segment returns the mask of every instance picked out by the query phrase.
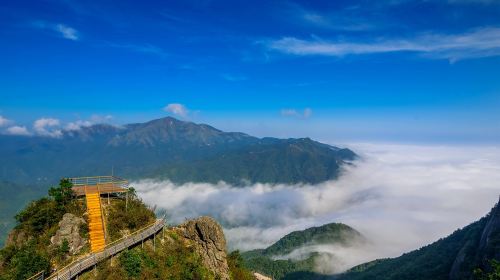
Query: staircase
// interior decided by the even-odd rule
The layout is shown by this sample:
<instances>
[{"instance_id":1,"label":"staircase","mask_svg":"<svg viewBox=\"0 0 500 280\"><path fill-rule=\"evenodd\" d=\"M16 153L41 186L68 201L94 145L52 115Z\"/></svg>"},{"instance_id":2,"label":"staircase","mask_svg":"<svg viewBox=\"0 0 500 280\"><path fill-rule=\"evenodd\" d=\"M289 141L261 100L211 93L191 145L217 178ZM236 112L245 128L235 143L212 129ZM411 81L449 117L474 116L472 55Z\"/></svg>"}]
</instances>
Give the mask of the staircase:
<instances>
[{"instance_id":1,"label":"staircase","mask_svg":"<svg viewBox=\"0 0 500 280\"><path fill-rule=\"evenodd\" d=\"M105 246L105 239L101 208L100 197L100 192L93 192L91 193L86 193L87 208L89 219L89 230L91 250L93 252L99 252L103 250Z\"/></svg>"}]
</instances>

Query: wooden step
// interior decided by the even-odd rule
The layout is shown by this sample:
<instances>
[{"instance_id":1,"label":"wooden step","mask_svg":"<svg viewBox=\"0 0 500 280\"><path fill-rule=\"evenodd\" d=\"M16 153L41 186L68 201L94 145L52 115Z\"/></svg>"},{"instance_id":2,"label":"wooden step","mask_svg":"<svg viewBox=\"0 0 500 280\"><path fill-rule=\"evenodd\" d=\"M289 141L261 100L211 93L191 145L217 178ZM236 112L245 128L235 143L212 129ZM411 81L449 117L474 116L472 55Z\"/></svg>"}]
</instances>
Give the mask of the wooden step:
<instances>
[{"instance_id":1,"label":"wooden step","mask_svg":"<svg viewBox=\"0 0 500 280\"><path fill-rule=\"evenodd\" d=\"M101 207L100 194L98 193L86 193L87 210L89 219L89 237L92 252L97 252L101 251L105 246L105 237L103 224Z\"/></svg>"}]
</instances>

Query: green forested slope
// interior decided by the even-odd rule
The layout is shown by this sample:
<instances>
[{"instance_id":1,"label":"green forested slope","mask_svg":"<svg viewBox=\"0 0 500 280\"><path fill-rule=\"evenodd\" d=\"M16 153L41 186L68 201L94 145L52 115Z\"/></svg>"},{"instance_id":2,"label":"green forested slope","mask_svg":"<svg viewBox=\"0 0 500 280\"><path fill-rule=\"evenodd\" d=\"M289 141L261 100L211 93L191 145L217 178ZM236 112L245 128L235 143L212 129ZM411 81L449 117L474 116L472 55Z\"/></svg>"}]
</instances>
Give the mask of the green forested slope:
<instances>
[{"instance_id":1,"label":"green forested slope","mask_svg":"<svg viewBox=\"0 0 500 280\"><path fill-rule=\"evenodd\" d=\"M381 260L371 264L365 264L354 268L339 279L346 280L366 280L370 279L397 280L412 279L416 280L423 279L478 279L482 277L474 275L474 271L483 271L485 275L492 270L492 262L500 260L500 206L497 204L487 216L455 232L450 235L420 249L404 254L397 258Z\"/></svg>"},{"instance_id":2,"label":"green forested slope","mask_svg":"<svg viewBox=\"0 0 500 280\"><path fill-rule=\"evenodd\" d=\"M315 261L319 253L313 252L304 258L299 260L285 259L275 259L272 257L287 255L295 250L308 245L335 244L347 245L351 242L364 240L359 232L346 225L338 223L332 223L316 227L309 228L301 231L296 231L288 234L270 246L265 249L255 250L243 253L242 255L248 267L251 269L273 277L276 279L303 279L307 278L318 279L325 277L312 272L314 271Z\"/></svg>"}]
</instances>

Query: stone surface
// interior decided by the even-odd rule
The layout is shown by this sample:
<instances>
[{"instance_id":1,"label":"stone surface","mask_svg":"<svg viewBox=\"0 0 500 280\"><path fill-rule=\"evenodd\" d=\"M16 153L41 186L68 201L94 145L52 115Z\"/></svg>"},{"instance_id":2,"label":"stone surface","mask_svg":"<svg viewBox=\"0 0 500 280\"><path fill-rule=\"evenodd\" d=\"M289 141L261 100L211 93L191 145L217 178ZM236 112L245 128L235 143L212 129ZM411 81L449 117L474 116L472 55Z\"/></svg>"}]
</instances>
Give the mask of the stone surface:
<instances>
[{"instance_id":1,"label":"stone surface","mask_svg":"<svg viewBox=\"0 0 500 280\"><path fill-rule=\"evenodd\" d=\"M265 276L259 273L256 272L253 274L256 280L272 280L272 278Z\"/></svg>"},{"instance_id":2,"label":"stone surface","mask_svg":"<svg viewBox=\"0 0 500 280\"><path fill-rule=\"evenodd\" d=\"M24 230L20 229L13 229L8 235L5 242L5 246L11 246L20 247L29 240L32 238L28 236L27 236Z\"/></svg>"},{"instance_id":3,"label":"stone surface","mask_svg":"<svg viewBox=\"0 0 500 280\"><path fill-rule=\"evenodd\" d=\"M63 217L59 224L59 228L54 236L51 237L51 241L52 245L61 246L66 238L69 244L69 253L74 255L78 253L83 247L87 242L87 240L81 237L79 231L81 225L86 223L84 219L76 216L70 213L66 213Z\"/></svg>"},{"instance_id":4,"label":"stone surface","mask_svg":"<svg viewBox=\"0 0 500 280\"><path fill-rule=\"evenodd\" d=\"M216 220L210 217L205 216L194 220L190 220L183 224L178 228L186 239L192 240L196 250L202 258L203 264L212 271L222 280L230 280L228 264L227 263L226 242L225 237L221 226L217 222Z\"/></svg>"}]
</instances>

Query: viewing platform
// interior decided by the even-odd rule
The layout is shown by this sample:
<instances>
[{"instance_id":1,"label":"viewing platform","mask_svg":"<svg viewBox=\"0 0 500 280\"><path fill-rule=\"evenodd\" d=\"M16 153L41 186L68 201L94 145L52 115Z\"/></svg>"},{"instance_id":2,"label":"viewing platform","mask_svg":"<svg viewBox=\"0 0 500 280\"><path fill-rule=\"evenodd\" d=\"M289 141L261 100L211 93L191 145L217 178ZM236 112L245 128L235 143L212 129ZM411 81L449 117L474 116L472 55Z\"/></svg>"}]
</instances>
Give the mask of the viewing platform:
<instances>
[{"instance_id":1,"label":"viewing platform","mask_svg":"<svg viewBox=\"0 0 500 280\"><path fill-rule=\"evenodd\" d=\"M83 196L89 193L98 193L102 194L119 193L127 192L129 184L129 182L122 178L114 176L95 176L91 177L84 177L68 178L73 185L72 189L76 196Z\"/></svg>"}]
</instances>

